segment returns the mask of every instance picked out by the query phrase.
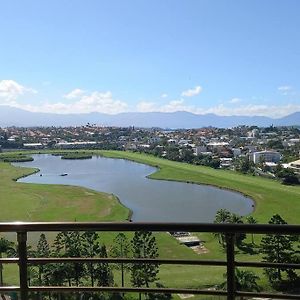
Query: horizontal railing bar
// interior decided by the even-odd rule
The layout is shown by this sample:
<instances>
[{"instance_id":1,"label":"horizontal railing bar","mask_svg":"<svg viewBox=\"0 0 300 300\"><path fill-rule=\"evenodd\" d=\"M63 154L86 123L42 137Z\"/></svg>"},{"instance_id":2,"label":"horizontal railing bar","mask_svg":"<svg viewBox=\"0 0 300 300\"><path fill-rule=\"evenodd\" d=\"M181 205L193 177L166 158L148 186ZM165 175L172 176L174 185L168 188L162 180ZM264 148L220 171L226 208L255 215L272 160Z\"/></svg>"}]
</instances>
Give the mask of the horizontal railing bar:
<instances>
[{"instance_id":1,"label":"horizontal railing bar","mask_svg":"<svg viewBox=\"0 0 300 300\"><path fill-rule=\"evenodd\" d=\"M19 258L0 258L0 263L5 264L17 263L19 262Z\"/></svg>"},{"instance_id":2,"label":"horizontal railing bar","mask_svg":"<svg viewBox=\"0 0 300 300\"><path fill-rule=\"evenodd\" d=\"M212 290L188 289L157 288L136 288L102 287L68 287L46 286L32 286L28 288L28 292L97 292L101 291L105 292L134 292L157 293L168 293L173 294L177 293L182 294L191 294L214 295L220 295L225 296L227 295L227 291ZM269 293L263 293L245 292L237 291L235 296L252 297L284 299L300 299L300 295L287 294ZM19 292L21 288L18 286L10 286L6 287L0 287L0 292L10 292L14 291Z\"/></svg>"},{"instance_id":3,"label":"horizontal railing bar","mask_svg":"<svg viewBox=\"0 0 300 300\"><path fill-rule=\"evenodd\" d=\"M66 263L75 262L86 263L90 262L97 263L102 263L106 262L111 263L128 263L135 264L133 263L141 264L143 263L160 264L197 265L225 266L227 262L219 260L195 260L173 259L160 259L138 258L92 258L72 257L67 258L28 258L28 263L36 265L40 264L55 263Z\"/></svg>"},{"instance_id":4,"label":"horizontal railing bar","mask_svg":"<svg viewBox=\"0 0 300 300\"><path fill-rule=\"evenodd\" d=\"M264 234L268 233L277 234L287 234L296 235L300 234L300 225L288 225L266 224L223 224L201 223L151 223L129 222L106 222L96 223L78 222L74 223L70 222L13 222L11 223L0 223L0 232L36 232L43 231L41 232L52 231L83 231L87 230L100 231L143 231L143 230L156 232L171 231L202 232L239 233L249 233Z\"/></svg>"},{"instance_id":5,"label":"horizontal railing bar","mask_svg":"<svg viewBox=\"0 0 300 300\"><path fill-rule=\"evenodd\" d=\"M299 300L300 298L300 294L292 295L294 294L284 294L266 293L261 293L245 292L237 291L236 294L237 296L250 297L268 298L273 299L295 299Z\"/></svg>"},{"instance_id":6,"label":"horizontal railing bar","mask_svg":"<svg viewBox=\"0 0 300 300\"><path fill-rule=\"evenodd\" d=\"M278 263L260 262L246 262L238 261L240 262L235 262L235 265L241 267L249 267L268 268L280 268L285 269L283 268L290 269L300 269L300 264L294 263Z\"/></svg>"},{"instance_id":7,"label":"horizontal railing bar","mask_svg":"<svg viewBox=\"0 0 300 300\"><path fill-rule=\"evenodd\" d=\"M1 287L0 288L0 292L11 292L15 291L18 292L20 291L20 287L18 286L3 286Z\"/></svg>"},{"instance_id":8,"label":"horizontal railing bar","mask_svg":"<svg viewBox=\"0 0 300 300\"><path fill-rule=\"evenodd\" d=\"M127 292L150 293L165 293L176 294L174 293L185 294L220 295L224 296L228 295L226 291L216 290L194 289L186 289L164 288L148 288L126 287L86 287L81 286L76 288L75 286L69 287L45 286L41 287L35 286L28 287L28 291L41 292L52 292L50 291L57 292L100 292L98 291L107 292Z\"/></svg>"}]
</instances>

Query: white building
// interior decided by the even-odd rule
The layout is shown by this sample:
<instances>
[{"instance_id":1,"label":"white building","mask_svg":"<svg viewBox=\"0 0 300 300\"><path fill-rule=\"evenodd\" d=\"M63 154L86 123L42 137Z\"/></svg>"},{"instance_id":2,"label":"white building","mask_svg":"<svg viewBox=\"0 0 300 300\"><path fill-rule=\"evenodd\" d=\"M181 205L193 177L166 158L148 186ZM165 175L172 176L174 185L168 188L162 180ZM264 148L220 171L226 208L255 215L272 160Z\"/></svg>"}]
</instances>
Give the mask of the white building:
<instances>
[{"instance_id":1,"label":"white building","mask_svg":"<svg viewBox=\"0 0 300 300\"><path fill-rule=\"evenodd\" d=\"M279 152L273 151L268 151L264 150L266 151L260 151L251 153L250 156L250 160L254 162L256 164L263 162L272 162L277 163L279 162L281 157Z\"/></svg>"},{"instance_id":2,"label":"white building","mask_svg":"<svg viewBox=\"0 0 300 300\"><path fill-rule=\"evenodd\" d=\"M289 163L288 166L289 168L298 173L300 173L300 159Z\"/></svg>"},{"instance_id":3,"label":"white building","mask_svg":"<svg viewBox=\"0 0 300 300\"><path fill-rule=\"evenodd\" d=\"M193 148L194 152L194 153L196 156L201 154L207 152L207 147L205 146L197 146Z\"/></svg>"},{"instance_id":4,"label":"white building","mask_svg":"<svg viewBox=\"0 0 300 300\"><path fill-rule=\"evenodd\" d=\"M233 153L233 155L235 158L241 155L241 149L239 148L233 148L231 149Z\"/></svg>"},{"instance_id":5,"label":"white building","mask_svg":"<svg viewBox=\"0 0 300 300\"><path fill-rule=\"evenodd\" d=\"M24 143L23 146L24 148L33 149L38 149L43 148L44 145L41 143Z\"/></svg>"}]
</instances>

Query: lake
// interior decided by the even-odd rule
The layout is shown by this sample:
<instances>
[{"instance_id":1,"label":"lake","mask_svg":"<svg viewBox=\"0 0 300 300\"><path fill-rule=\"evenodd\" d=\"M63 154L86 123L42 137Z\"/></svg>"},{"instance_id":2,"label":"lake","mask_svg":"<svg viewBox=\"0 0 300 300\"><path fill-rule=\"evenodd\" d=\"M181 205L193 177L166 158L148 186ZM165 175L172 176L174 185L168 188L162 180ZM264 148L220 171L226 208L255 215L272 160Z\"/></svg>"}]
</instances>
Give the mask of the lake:
<instances>
[{"instance_id":1,"label":"lake","mask_svg":"<svg viewBox=\"0 0 300 300\"><path fill-rule=\"evenodd\" d=\"M122 204L131 209L133 213L132 218L133 221L154 222L212 222L217 211L222 208L225 208L232 212L242 215L247 215L253 211L253 201L239 193L210 186L193 184L189 183L149 179L146 177L158 169L150 166L121 159L114 159L95 156L91 159L83 160L64 160L59 157L48 154L33 155L34 161L21 163L14 163L13 166L21 166L35 168L39 168L40 172L20 179L17 182L48 184L59 184L80 186L103 192L115 194L120 200ZM65 173L69 175L66 176L60 176Z\"/></svg>"}]
</instances>

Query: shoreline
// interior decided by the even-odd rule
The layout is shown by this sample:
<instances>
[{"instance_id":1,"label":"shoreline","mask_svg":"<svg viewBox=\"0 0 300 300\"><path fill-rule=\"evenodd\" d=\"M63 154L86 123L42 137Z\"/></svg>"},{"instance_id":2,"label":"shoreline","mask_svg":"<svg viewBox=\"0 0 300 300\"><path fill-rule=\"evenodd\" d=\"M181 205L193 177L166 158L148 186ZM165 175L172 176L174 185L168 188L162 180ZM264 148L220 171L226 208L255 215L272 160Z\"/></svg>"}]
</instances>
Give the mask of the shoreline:
<instances>
[{"instance_id":1,"label":"shoreline","mask_svg":"<svg viewBox=\"0 0 300 300\"><path fill-rule=\"evenodd\" d=\"M128 214L125 220L129 222L131 219L133 215L133 211L128 207L124 205L121 201L118 196L112 193L108 193L87 188L86 187L71 185L57 184L62 186L79 187L84 189L87 191L92 191L96 193L100 193L104 194L111 195L115 198L117 203L123 207L124 209L128 210ZM18 182L18 180L32 175L37 173L41 171L40 170L39 168L30 168L26 167L18 166L13 165L13 163L23 163L21 162L9 162L13 167L20 168L25 168L32 169L32 172L30 172L27 174L22 175L18 177L12 179L13 181Z\"/></svg>"},{"instance_id":2,"label":"shoreline","mask_svg":"<svg viewBox=\"0 0 300 300\"><path fill-rule=\"evenodd\" d=\"M111 156L103 155L103 153L95 153L95 152L91 155L95 157L100 157L112 159L121 159L148 166L155 168L155 170L151 173L144 177L150 180L158 180L165 181L182 183L193 184L200 186L206 186L238 194L246 198L245 200L250 201L250 206L251 212L240 216L246 216L250 215L254 213L256 208L256 201L250 196L245 193L241 192L237 190L216 185L213 184L201 183L189 180L179 180L167 178L158 178L152 177L156 174L162 169L159 165L143 162L125 157L115 157ZM133 210L129 207L122 203L121 199L116 195L112 193L105 193L110 194L114 196L117 200L120 205L129 211L126 220L131 221L134 214ZM37 169L32 172L26 175L21 176L14 181L32 175L40 171L41 170ZM103 191L99 191L94 189L90 189L86 187L74 185L67 185L69 186L80 187L97 192L104 193ZM48 151L43 153L31 153L34 154L54 154Z\"/></svg>"}]
</instances>

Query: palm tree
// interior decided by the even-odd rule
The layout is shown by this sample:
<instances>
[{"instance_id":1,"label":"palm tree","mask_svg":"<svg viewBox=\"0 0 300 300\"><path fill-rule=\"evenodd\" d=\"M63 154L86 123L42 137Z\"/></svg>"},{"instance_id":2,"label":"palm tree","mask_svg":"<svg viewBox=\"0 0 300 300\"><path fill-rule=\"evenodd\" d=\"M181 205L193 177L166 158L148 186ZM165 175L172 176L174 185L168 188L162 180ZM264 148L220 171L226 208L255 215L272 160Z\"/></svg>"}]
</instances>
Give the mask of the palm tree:
<instances>
[{"instance_id":1,"label":"palm tree","mask_svg":"<svg viewBox=\"0 0 300 300\"><path fill-rule=\"evenodd\" d=\"M235 273L235 278L236 290L241 291L251 292L254 291L260 291L260 287L258 285L256 281L256 280L260 278L251 271L240 270L236 268ZM227 280L220 285L220 289L227 289ZM240 299L243 300L243 296L241 296ZM222 276L226 277L226 273Z\"/></svg>"},{"instance_id":2,"label":"palm tree","mask_svg":"<svg viewBox=\"0 0 300 300\"><path fill-rule=\"evenodd\" d=\"M225 209L221 209L217 211L215 218L214 223L229 223L231 217L231 213L227 210ZM225 242L224 234L220 233L216 233L215 236L219 237L218 238L219 243L220 243L224 248Z\"/></svg>"},{"instance_id":3,"label":"palm tree","mask_svg":"<svg viewBox=\"0 0 300 300\"><path fill-rule=\"evenodd\" d=\"M246 219L248 224L256 224L257 222L257 220L252 216L248 216ZM251 234L252 238L252 244L254 244L254 238L253 233Z\"/></svg>"}]
</instances>

